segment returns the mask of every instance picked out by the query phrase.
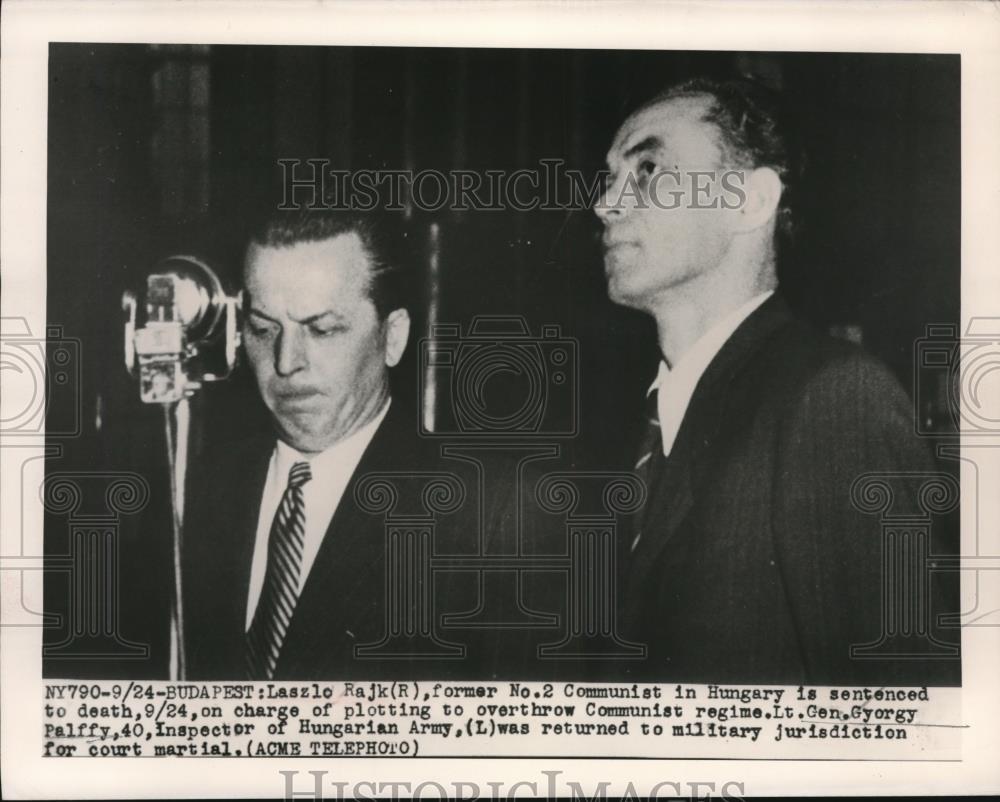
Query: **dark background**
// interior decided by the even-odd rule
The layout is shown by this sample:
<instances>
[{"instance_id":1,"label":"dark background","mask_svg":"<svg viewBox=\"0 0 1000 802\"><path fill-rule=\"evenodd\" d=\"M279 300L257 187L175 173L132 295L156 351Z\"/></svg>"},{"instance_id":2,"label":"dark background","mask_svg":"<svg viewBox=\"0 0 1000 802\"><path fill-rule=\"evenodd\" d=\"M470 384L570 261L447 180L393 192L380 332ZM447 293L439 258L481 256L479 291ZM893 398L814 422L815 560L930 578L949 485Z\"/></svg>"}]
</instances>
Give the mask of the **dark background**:
<instances>
[{"instance_id":1,"label":"dark background","mask_svg":"<svg viewBox=\"0 0 1000 802\"><path fill-rule=\"evenodd\" d=\"M613 133L629 110L667 84L693 75L751 73L784 93L792 135L805 152L805 171L796 195L797 240L781 257L782 286L796 310L822 328L852 327L911 389L913 344L929 323L958 322L960 298L960 61L956 55L812 54L53 44L50 50L48 144L48 320L81 343L79 389L53 397L48 418L67 414L60 404L79 404L81 428L48 471L133 471L147 478L153 490L145 521L162 521L131 535L146 540L155 570L122 577L124 598L168 599L167 485L159 409L140 404L136 388L123 367L121 292L140 285L151 265L169 253L203 255L232 283L238 279L245 223L252 210L281 197L279 158L326 158L338 169L538 169L540 159L559 158L590 176L601 168ZM602 457L637 413L657 360L650 322L606 301L595 216L583 211L413 213L408 221L414 266L426 270L430 224L440 225L440 321L467 324L476 313L522 314L536 332L543 323L556 323L579 343L582 444ZM196 397L194 458L206 443L267 425L245 370L230 381ZM48 554L67 552L66 518L51 518L45 526ZM47 610L65 610L65 586L47 581ZM413 346L400 369L404 386L416 378ZM129 637L131 607L125 604L120 628ZM52 674L79 672L60 661L47 669ZM154 643L154 663L162 657L162 643Z\"/></svg>"}]
</instances>

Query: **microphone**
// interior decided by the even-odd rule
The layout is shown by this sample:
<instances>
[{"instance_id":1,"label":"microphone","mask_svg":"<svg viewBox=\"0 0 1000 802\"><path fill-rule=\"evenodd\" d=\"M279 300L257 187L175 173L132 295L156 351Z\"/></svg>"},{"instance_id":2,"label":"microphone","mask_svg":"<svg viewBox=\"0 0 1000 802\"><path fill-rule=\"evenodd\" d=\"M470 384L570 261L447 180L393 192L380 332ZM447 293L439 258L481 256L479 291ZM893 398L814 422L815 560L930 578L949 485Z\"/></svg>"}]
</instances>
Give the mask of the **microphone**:
<instances>
[{"instance_id":1,"label":"microphone","mask_svg":"<svg viewBox=\"0 0 1000 802\"><path fill-rule=\"evenodd\" d=\"M127 314L124 332L126 369L139 379L140 398L144 403L173 404L191 396L206 382L226 379L235 367L239 342L238 317L242 301L242 293L227 294L218 276L207 264L192 256L172 255L158 263L147 278L145 288L138 295L129 289L123 293L122 308Z\"/></svg>"},{"instance_id":2,"label":"microphone","mask_svg":"<svg viewBox=\"0 0 1000 802\"><path fill-rule=\"evenodd\" d=\"M173 546L172 550L173 578L169 640L169 676L172 681L186 679L186 668L181 557L183 549L184 495L187 468L191 410L188 400L205 382L226 379L234 369L239 343L238 315L242 304L242 294L227 295L218 276L207 264L192 256L174 255L159 262L147 277L144 290L138 294L127 289L122 295L122 309L128 314L124 329L125 366L138 381L141 402L160 405L162 409L172 511Z\"/></svg>"}]
</instances>

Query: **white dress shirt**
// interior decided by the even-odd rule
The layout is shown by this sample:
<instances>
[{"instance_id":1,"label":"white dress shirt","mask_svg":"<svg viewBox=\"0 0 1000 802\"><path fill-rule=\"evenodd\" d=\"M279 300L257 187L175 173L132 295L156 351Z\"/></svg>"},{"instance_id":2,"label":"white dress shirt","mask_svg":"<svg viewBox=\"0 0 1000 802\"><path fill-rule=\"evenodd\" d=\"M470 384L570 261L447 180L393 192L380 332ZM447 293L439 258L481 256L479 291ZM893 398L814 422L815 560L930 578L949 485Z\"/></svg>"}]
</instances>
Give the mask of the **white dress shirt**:
<instances>
[{"instance_id":1,"label":"white dress shirt","mask_svg":"<svg viewBox=\"0 0 1000 802\"><path fill-rule=\"evenodd\" d=\"M344 492L363 454L387 412L389 401L375 418L357 431L318 454L308 458L279 439L271 458L262 496L257 528L251 570L245 629L249 630L262 590L266 571L268 542L273 520L288 483L289 471L296 462L306 461L310 463L311 479L302 487L305 512L305 538L298 588L301 593L327 530Z\"/></svg>"},{"instance_id":2,"label":"white dress shirt","mask_svg":"<svg viewBox=\"0 0 1000 802\"><path fill-rule=\"evenodd\" d=\"M773 294L772 290L757 295L716 323L684 354L672 369L661 359L658 374L646 394L658 389L657 403L664 456L668 456L671 451L689 402L702 375L726 342L745 319Z\"/></svg>"}]
</instances>

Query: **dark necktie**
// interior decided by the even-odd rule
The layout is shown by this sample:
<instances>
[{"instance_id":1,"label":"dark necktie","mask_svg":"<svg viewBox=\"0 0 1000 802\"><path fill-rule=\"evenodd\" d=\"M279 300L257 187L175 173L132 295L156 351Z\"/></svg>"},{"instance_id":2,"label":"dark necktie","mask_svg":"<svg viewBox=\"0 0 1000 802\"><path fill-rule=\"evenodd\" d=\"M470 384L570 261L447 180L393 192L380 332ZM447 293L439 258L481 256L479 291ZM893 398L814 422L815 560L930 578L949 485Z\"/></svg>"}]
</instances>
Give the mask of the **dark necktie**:
<instances>
[{"instance_id":1,"label":"dark necktie","mask_svg":"<svg viewBox=\"0 0 1000 802\"><path fill-rule=\"evenodd\" d=\"M248 679L256 680L272 679L283 643L289 627L297 599L305 535L305 513L302 486L311 479L309 462L297 462L290 469L287 485L275 515L269 535L265 575L261 594L246 639L246 666Z\"/></svg>"},{"instance_id":2,"label":"dark necktie","mask_svg":"<svg viewBox=\"0 0 1000 802\"><path fill-rule=\"evenodd\" d=\"M642 536L642 523L647 516L647 511L651 501L652 486L663 457L662 435L658 412L658 388L653 388L647 395L644 411L643 430L634 471L646 486L647 494L645 509L641 512L635 535L630 546L630 551L634 552Z\"/></svg>"}]
</instances>

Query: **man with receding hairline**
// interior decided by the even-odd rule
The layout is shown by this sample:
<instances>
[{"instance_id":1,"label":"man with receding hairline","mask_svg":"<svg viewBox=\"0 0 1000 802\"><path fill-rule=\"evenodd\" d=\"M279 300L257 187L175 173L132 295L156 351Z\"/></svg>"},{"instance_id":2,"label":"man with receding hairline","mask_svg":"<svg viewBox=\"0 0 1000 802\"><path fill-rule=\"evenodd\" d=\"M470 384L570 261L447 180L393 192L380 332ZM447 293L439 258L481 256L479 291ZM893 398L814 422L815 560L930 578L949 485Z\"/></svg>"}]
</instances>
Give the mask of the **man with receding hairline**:
<instances>
[{"instance_id":1,"label":"man with receding hairline","mask_svg":"<svg viewBox=\"0 0 1000 802\"><path fill-rule=\"evenodd\" d=\"M860 349L817 333L795 319L780 294L776 269L777 241L788 222L793 171L771 94L751 80L696 80L672 87L630 115L620 127L608 152L609 186L594 209L604 226L605 271L610 299L654 318L661 359L646 398L644 418L632 462L650 496L622 543L623 635L649 645L648 660L621 663L627 676L665 681L803 683L958 682L958 660L852 660L851 646L877 641L882 633L882 535L878 518L851 507L853 480L868 472L934 471L928 451L914 436L908 399L888 370ZM945 612L936 584L931 616Z\"/></svg>"},{"instance_id":2,"label":"man with receding hairline","mask_svg":"<svg viewBox=\"0 0 1000 802\"><path fill-rule=\"evenodd\" d=\"M276 213L253 232L244 261L244 322L242 338L247 360L273 425L275 435L228 445L204 460L192 486L184 549L188 673L189 679L272 679L413 678L420 671L443 678L476 674L471 660L436 661L361 657L356 647L374 645L387 635L389 599L400 592L388 576L384 519L362 511L354 491L365 474L393 471L403 475L447 469L418 436L415 406L391 397L389 372L402 358L410 333L409 297L401 260L386 244L390 233L370 215L335 209ZM431 587L407 587L428 617L439 617L447 590L445 579ZM449 533L438 530L437 542L447 549ZM455 527L450 534L469 539L466 530Z\"/></svg>"}]
</instances>

